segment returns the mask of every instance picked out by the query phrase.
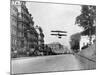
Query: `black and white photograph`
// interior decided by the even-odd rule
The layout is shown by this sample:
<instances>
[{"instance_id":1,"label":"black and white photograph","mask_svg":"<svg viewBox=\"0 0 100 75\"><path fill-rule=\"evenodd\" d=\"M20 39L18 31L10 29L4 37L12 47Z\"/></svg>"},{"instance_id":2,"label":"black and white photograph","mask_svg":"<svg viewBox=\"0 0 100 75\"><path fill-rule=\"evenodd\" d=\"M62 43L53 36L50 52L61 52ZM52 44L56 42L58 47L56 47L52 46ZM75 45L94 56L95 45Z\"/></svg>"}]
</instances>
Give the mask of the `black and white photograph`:
<instances>
[{"instance_id":1,"label":"black and white photograph","mask_svg":"<svg viewBox=\"0 0 100 75\"><path fill-rule=\"evenodd\" d=\"M94 5L85 5L79 4L61 3L45 2L33 1L15 0L11 0L10 3L10 24L11 48L10 52L11 60L10 66L12 75L19 74L32 74L36 73L55 72L73 71L90 70L95 70L96 68L96 6Z\"/></svg>"}]
</instances>

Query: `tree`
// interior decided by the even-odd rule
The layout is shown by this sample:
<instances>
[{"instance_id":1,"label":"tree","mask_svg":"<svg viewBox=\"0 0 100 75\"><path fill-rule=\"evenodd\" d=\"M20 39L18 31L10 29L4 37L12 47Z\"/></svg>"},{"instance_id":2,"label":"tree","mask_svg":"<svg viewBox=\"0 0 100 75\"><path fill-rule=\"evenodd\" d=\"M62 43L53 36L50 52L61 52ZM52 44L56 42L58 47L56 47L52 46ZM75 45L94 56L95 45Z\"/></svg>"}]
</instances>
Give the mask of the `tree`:
<instances>
[{"instance_id":1,"label":"tree","mask_svg":"<svg viewBox=\"0 0 100 75\"><path fill-rule=\"evenodd\" d=\"M76 33L76 34L71 35L70 45L72 50L73 50L73 52L77 53L80 46L79 44L80 40L80 33Z\"/></svg>"},{"instance_id":2,"label":"tree","mask_svg":"<svg viewBox=\"0 0 100 75\"><path fill-rule=\"evenodd\" d=\"M87 5L89 6L85 5L82 5L81 14L80 15L76 17L76 20L75 25L76 23L79 27L80 26L84 28L84 31L80 34L84 35L88 35L90 38L90 42L91 44L92 35L96 33L95 30L96 32L96 24L95 26L96 20L96 6Z\"/></svg>"}]
</instances>

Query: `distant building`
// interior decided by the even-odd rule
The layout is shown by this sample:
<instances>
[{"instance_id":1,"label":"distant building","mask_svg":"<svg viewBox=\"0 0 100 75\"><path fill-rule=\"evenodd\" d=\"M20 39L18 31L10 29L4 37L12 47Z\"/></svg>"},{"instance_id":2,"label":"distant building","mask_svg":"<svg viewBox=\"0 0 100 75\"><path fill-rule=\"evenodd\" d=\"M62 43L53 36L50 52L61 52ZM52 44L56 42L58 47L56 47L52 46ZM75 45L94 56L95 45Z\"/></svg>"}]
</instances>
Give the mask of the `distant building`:
<instances>
[{"instance_id":1,"label":"distant building","mask_svg":"<svg viewBox=\"0 0 100 75\"><path fill-rule=\"evenodd\" d=\"M87 46L89 46L90 42L89 38L90 40L89 36L81 36L80 43L80 52L82 49L82 47ZM92 35L91 43L92 45L95 41L95 35Z\"/></svg>"},{"instance_id":2,"label":"distant building","mask_svg":"<svg viewBox=\"0 0 100 75\"><path fill-rule=\"evenodd\" d=\"M83 46L85 46L89 44L89 37L87 36L81 36L80 45L80 51L81 51Z\"/></svg>"},{"instance_id":3,"label":"distant building","mask_svg":"<svg viewBox=\"0 0 100 75\"><path fill-rule=\"evenodd\" d=\"M31 27L30 28L28 32L27 33L27 42L29 50L30 49L34 49L35 51L38 47L38 34L34 27L29 26Z\"/></svg>"},{"instance_id":4,"label":"distant building","mask_svg":"<svg viewBox=\"0 0 100 75\"><path fill-rule=\"evenodd\" d=\"M52 51L52 52L60 54L58 53L64 53L68 51L68 48L66 48L58 42L54 42L50 44L48 44L48 47L50 47Z\"/></svg>"},{"instance_id":5,"label":"distant building","mask_svg":"<svg viewBox=\"0 0 100 75\"><path fill-rule=\"evenodd\" d=\"M70 46L71 44L71 48L75 53L75 51L78 52L82 50L83 49L87 48L90 44L90 39L88 35L87 36L85 35L81 35L81 33L78 33L71 36ZM91 43L92 45L95 41L95 35L92 35Z\"/></svg>"},{"instance_id":6,"label":"distant building","mask_svg":"<svg viewBox=\"0 0 100 75\"><path fill-rule=\"evenodd\" d=\"M35 28L38 33L38 46L39 50L43 50L44 44L44 36L42 28L38 26L35 27Z\"/></svg>"}]
</instances>

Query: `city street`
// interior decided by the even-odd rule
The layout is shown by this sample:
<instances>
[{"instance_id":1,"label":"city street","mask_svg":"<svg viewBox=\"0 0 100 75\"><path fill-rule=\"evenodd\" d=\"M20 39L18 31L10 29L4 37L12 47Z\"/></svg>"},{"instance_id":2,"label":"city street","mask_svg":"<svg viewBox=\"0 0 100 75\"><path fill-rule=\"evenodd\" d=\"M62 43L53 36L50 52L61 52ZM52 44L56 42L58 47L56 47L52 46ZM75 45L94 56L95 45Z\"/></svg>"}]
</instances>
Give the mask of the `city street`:
<instances>
[{"instance_id":1,"label":"city street","mask_svg":"<svg viewBox=\"0 0 100 75\"><path fill-rule=\"evenodd\" d=\"M12 62L11 66L12 70L12 73L32 73L39 72L56 71L75 70L91 69L95 69L95 67L96 63L85 58L81 57L77 55L67 54L63 55L48 56L36 57L32 57L20 58L12 59L11 63Z\"/></svg>"},{"instance_id":2,"label":"city street","mask_svg":"<svg viewBox=\"0 0 100 75\"><path fill-rule=\"evenodd\" d=\"M38 2L20 1L12 0L11 2L10 11L11 9L10 16L11 24L10 22L11 28L11 74L16 74L21 73L19 74L31 73L50 72L64 71L83 70L89 70L96 69L96 22L96 6L94 5L79 5L81 4L76 5L72 4L68 4L64 5L59 3L45 2Z\"/></svg>"}]
</instances>

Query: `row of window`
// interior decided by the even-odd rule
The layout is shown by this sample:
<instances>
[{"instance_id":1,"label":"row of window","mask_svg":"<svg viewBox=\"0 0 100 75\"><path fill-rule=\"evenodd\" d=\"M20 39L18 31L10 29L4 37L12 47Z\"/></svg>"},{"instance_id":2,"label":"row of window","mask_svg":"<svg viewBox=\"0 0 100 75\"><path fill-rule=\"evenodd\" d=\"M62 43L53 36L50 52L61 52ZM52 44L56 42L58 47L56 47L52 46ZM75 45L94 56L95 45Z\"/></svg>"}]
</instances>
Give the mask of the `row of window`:
<instances>
[{"instance_id":1,"label":"row of window","mask_svg":"<svg viewBox=\"0 0 100 75\"><path fill-rule=\"evenodd\" d=\"M17 35L17 31L16 27L12 26L11 27L11 34L13 35Z\"/></svg>"},{"instance_id":2,"label":"row of window","mask_svg":"<svg viewBox=\"0 0 100 75\"><path fill-rule=\"evenodd\" d=\"M11 25L17 26L17 19L13 16L11 16Z\"/></svg>"},{"instance_id":3,"label":"row of window","mask_svg":"<svg viewBox=\"0 0 100 75\"><path fill-rule=\"evenodd\" d=\"M23 37L23 33L22 32L18 32L18 37Z\"/></svg>"},{"instance_id":4,"label":"row of window","mask_svg":"<svg viewBox=\"0 0 100 75\"><path fill-rule=\"evenodd\" d=\"M16 40L12 38L11 45L13 46L17 46L17 40Z\"/></svg>"},{"instance_id":5,"label":"row of window","mask_svg":"<svg viewBox=\"0 0 100 75\"><path fill-rule=\"evenodd\" d=\"M13 14L17 16L18 12L17 8L15 6L11 6L11 16Z\"/></svg>"}]
</instances>

